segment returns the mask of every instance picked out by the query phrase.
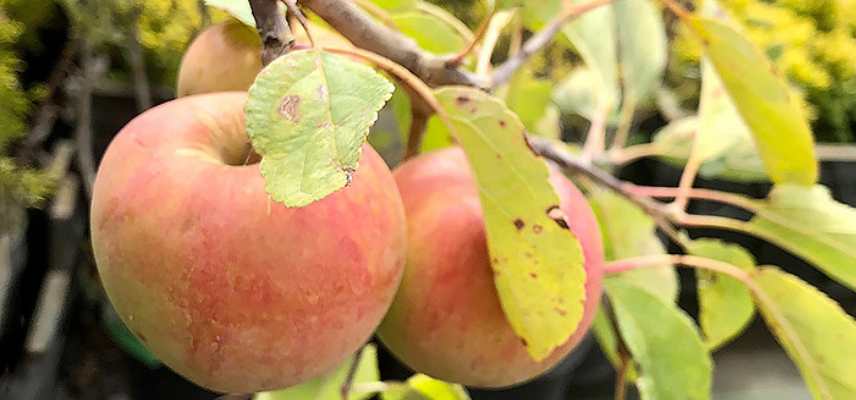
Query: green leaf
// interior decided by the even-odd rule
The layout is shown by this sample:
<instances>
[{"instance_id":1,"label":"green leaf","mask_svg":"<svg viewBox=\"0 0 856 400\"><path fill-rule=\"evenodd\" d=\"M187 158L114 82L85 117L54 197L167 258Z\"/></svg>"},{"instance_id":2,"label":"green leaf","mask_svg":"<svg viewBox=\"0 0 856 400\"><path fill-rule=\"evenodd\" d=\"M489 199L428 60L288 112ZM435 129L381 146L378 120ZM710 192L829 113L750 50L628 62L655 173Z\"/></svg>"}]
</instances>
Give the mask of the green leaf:
<instances>
[{"instance_id":1,"label":"green leaf","mask_svg":"<svg viewBox=\"0 0 856 400\"><path fill-rule=\"evenodd\" d=\"M593 120L597 111L597 105L598 97L596 83L599 78L590 68L584 66L573 69L556 87L552 95L554 103L556 104L562 114L569 115L579 115L589 120Z\"/></svg>"},{"instance_id":2,"label":"green leaf","mask_svg":"<svg viewBox=\"0 0 856 400\"><path fill-rule=\"evenodd\" d=\"M423 374L416 374L408 379L405 386L396 385L381 394L381 400L471 400L468 394L463 386L449 383L435 379Z\"/></svg>"},{"instance_id":3,"label":"green leaf","mask_svg":"<svg viewBox=\"0 0 856 400\"><path fill-rule=\"evenodd\" d=\"M416 7L418 0L370 0L375 4L387 10L396 11L412 9Z\"/></svg>"},{"instance_id":4,"label":"green leaf","mask_svg":"<svg viewBox=\"0 0 856 400\"><path fill-rule=\"evenodd\" d=\"M266 182L266 190L274 200L291 207L301 207L320 199L347 185L358 165L362 147L379 111L391 96L394 86L369 67L345 57L316 50L304 50L291 52L275 60L262 71L249 91L249 98L246 106L247 132L254 148L262 157L261 172Z\"/></svg>"},{"instance_id":5,"label":"green leaf","mask_svg":"<svg viewBox=\"0 0 856 400\"><path fill-rule=\"evenodd\" d=\"M742 283L731 277L705 270L696 269L700 325L705 336L708 347L712 349L720 347L741 333L751 321L754 314L754 304L749 289ZM734 265L748 272L752 272L755 268L755 261L751 254L742 247L713 239L699 239L687 243L687 249L690 254L717 260Z\"/></svg>"},{"instance_id":6,"label":"green leaf","mask_svg":"<svg viewBox=\"0 0 856 400\"><path fill-rule=\"evenodd\" d=\"M708 151L708 157L703 164L698 174L709 179L717 178L741 182L749 182L768 181L767 176L762 162L758 155L750 134L740 135L732 135L727 131L722 135L713 137L713 139L719 138L721 142L714 145L728 144L726 150L716 151L715 157ZM656 133L653 140L662 160L678 167L684 167L695 144L696 134L699 130L699 117L691 116L673 121ZM716 121L714 125L723 126L727 125Z\"/></svg>"},{"instance_id":7,"label":"green leaf","mask_svg":"<svg viewBox=\"0 0 856 400\"><path fill-rule=\"evenodd\" d=\"M560 141L562 134L561 117L558 108L553 104L549 104L546 108L543 116L536 123L533 129L530 133L539 136Z\"/></svg>"},{"instance_id":8,"label":"green leaf","mask_svg":"<svg viewBox=\"0 0 856 400\"><path fill-rule=\"evenodd\" d=\"M532 70L524 67L524 69L514 74L505 92L505 101L509 109L516 113L523 123L526 129L531 132L535 131L540 120L546 115L547 109L551 102L552 83L546 80L536 78Z\"/></svg>"},{"instance_id":9,"label":"green leaf","mask_svg":"<svg viewBox=\"0 0 856 400\"><path fill-rule=\"evenodd\" d=\"M644 100L653 95L658 88L667 63L667 41L665 29L660 10L654 4L653 0L623 0L613 2L621 66L623 75L624 95L639 100Z\"/></svg>"},{"instance_id":10,"label":"green leaf","mask_svg":"<svg viewBox=\"0 0 856 400\"><path fill-rule=\"evenodd\" d=\"M776 244L813 264L840 283L856 290L856 210L844 204L836 202L831 196L828 189L822 186L806 187L794 185L777 185L771 192L766 202L762 202L761 209L745 227L749 232Z\"/></svg>"},{"instance_id":11,"label":"green leaf","mask_svg":"<svg viewBox=\"0 0 856 400\"><path fill-rule=\"evenodd\" d=\"M639 377L636 382L642 400L694 400L711 399L712 363L709 354L692 320L671 302L666 302L647 291L625 281L609 280L605 285L618 322L620 332L638 368Z\"/></svg>"},{"instance_id":12,"label":"green leaf","mask_svg":"<svg viewBox=\"0 0 856 400\"><path fill-rule=\"evenodd\" d=\"M759 310L775 335L799 369L813 397L820 400L856 399L856 380L853 375L856 370L856 322L840 306L813 287L793 276L774 268L767 267L760 270L755 276L755 281L764 293L758 304Z\"/></svg>"},{"instance_id":13,"label":"green leaf","mask_svg":"<svg viewBox=\"0 0 856 400\"><path fill-rule=\"evenodd\" d=\"M342 398L340 391L342 386L346 379L348 371L353 363L353 355L344 361L337 369L326 375L290 388L274 391L259 393L254 396L254 400L338 400ZM371 344L367 344L363 351L358 364L349 398L353 400L364 400L372 397L372 393L358 393L352 389L354 385L367 382L375 382L380 379L377 361L377 348Z\"/></svg>"},{"instance_id":14,"label":"green leaf","mask_svg":"<svg viewBox=\"0 0 856 400\"><path fill-rule=\"evenodd\" d=\"M205 5L221 9L248 26L255 28L255 20L253 16L249 1L245 0L205 0Z\"/></svg>"},{"instance_id":15,"label":"green leaf","mask_svg":"<svg viewBox=\"0 0 856 400\"><path fill-rule=\"evenodd\" d=\"M648 214L624 198L610 191L598 190L589 194L589 202L598 220L603 240L605 259L609 261L627 258L649 255L665 254L665 249L656 234L655 224ZM674 301L678 293L678 281L674 266L664 265L660 267L636 269L606 278L610 280L621 280L637 286L668 302Z\"/></svg>"},{"instance_id":16,"label":"green leaf","mask_svg":"<svg viewBox=\"0 0 856 400\"><path fill-rule=\"evenodd\" d=\"M707 56L715 68L741 116L753 134L768 173L774 183L791 183L803 185L812 185L817 181L818 171L812 135L806 118L782 77L776 72L766 56L750 43L746 38L724 23L715 20L693 16L685 21L700 37Z\"/></svg>"},{"instance_id":17,"label":"green leaf","mask_svg":"<svg viewBox=\"0 0 856 400\"><path fill-rule=\"evenodd\" d=\"M532 152L525 140L523 123L499 100L475 88L449 87L436 90L436 97L452 122L455 137L465 151L477 183L484 215L489 251L499 299L512 328L525 343L529 354L537 361L542 360L569 338L581 320L583 312L585 273L580 243L568 228L558 210L559 198L549 183L547 164Z\"/></svg>"},{"instance_id":18,"label":"green leaf","mask_svg":"<svg viewBox=\"0 0 856 400\"><path fill-rule=\"evenodd\" d=\"M571 43L596 77L595 81L596 105L599 112L612 112L617 107L619 95L618 72L618 65L615 33L613 28L616 22L613 7L602 6L587 12L562 28L562 33Z\"/></svg>"},{"instance_id":19,"label":"green leaf","mask_svg":"<svg viewBox=\"0 0 856 400\"><path fill-rule=\"evenodd\" d=\"M466 40L462 37L456 29L444 20L433 15L415 11L392 14L391 19L399 31L415 41L420 47L429 52L440 55L445 54L454 53L464 48L467 44Z\"/></svg>"}]
</instances>

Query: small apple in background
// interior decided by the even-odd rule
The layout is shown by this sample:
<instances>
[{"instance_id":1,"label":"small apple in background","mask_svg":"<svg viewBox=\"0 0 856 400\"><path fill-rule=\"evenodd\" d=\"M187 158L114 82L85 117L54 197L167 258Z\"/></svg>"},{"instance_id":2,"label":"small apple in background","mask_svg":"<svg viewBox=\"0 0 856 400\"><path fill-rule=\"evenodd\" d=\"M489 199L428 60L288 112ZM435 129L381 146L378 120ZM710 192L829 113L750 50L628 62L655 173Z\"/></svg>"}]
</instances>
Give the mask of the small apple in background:
<instances>
[{"instance_id":1,"label":"small apple in background","mask_svg":"<svg viewBox=\"0 0 856 400\"><path fill-rule=\"evenodd\" d=\"M182 59L179 69L177 87L177 98L191 95L227 91L244 91L248 90L263 67L261 60L261 42L257 32L252 28L233 18L228 21L212 25L203 30L192 42ZM309 24L316 46L322 47L353 48L352 44L339 34L321 26ZM310 47L308 37L301 27L293 33L295 40L292 50L306 49Z\"/></svg>"},{"instance_id":2,"label":"small apple in background","mask_svg":"<svg viewBox=\"0 0 856 400\"><path fill-rule=\"evenodd\" d=\"M511 386L531 379L551 368L567 355L583 337L589 328L600 300L603 254L600 233L594 215L585 198L566 177L552 169L550 180L560 199L560 206L573 233L579 238L584 252L587 276L584 320L567 342L542 362L533 361L506 319L497 296L488 253L483 216L476 186L463 151L457 147L425 154L410 160L393 171L406 209L409 242L405 274L393 304L378 331L381 340L400 360L413 369L439 379L482 388L495 388Z\"/></svg>"},{"instance_id":3,"label":"small apple in background","mask_svg":"<svg viewBox=\"0 0 856 400\"><path fill-rule=\"evenodd\" d=\"M232 19L208 27L195 38L183 57L179 70L177 86L177 96L182 97L197 94L227 91L246 91L251 85L262 68L261 57L261 43L257 31L237 20Z\"/></svg>"},{"instance_id":4,"label":"small apple in background","mask_svg":"<svg viewBox=\"0 0 856 400\"><path fill-rule=\"evenodd\" d=\"M403 270L406 237L403 205L389 168L370 146L363 147L360 165L349 186L303 208L288 208L268 198L258 164L254 164L244 126L245 93L217 93L174 100L143 113L128 124L109 145L96 178L91 211L91 235L99 273L107 293L123 321L148 348L169 367L203 387L222 392L247 393L286 387L316 377L334 368L368 339L391 304Z\"/></svg>"}]
</instances>

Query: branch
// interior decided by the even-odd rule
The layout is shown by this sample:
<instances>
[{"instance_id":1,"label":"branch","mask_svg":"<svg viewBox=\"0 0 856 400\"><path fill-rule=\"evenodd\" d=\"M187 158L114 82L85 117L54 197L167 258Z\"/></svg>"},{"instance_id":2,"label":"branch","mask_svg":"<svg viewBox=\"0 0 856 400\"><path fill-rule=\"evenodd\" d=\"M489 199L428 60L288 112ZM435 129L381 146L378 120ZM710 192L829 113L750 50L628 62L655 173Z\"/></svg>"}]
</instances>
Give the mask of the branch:
<instances>
[{"instance_id":1,"label":"branch","mask_svg":"<svg viewBox=\"0 0 856 400\"><path fill-rule=\"evenodd\" d=\"M76 126L74 135L77 146L77 161L88 197L91 199L97 167L95 161L93 150L92 111L92 95L94 83L107 69L107 60L93 54L91 43L86 39L82 39L81 52L82 70L77 80L77 86L75 93L77 107Z\"/></svg>"},{"instance_id":2,"label":"branch","mask_svg":"<svg viewBox=\"0 0 856 400\"><path fill-rule=\"evenodd\" d=\"M411 158L419 153L424 135L430 115L430 112L423 112L420 107L411 107L411 113L412 117L409 132L408 140L404 157L404 160Z\"/></svg>"},{"instance_id":3,"label":"branch","mask_svg":"<svg viewBox=\"0 0 856 400\"><path fill-rule=\"evenodd\" d=\"M484 79L466 71L456 68L447 68L446 63L447 58L433 55L424 51L413 40L386 26L377 23L351 1L345 0L302 0L302 4L314 12L332 26L356 46L385 57L403 66L431 86L458 85L485 87ZM262 0L250 0L256 2Z\"/></svg>"},{"instance_id":4,"label":"branch","mask_svg":"<svg viewBox=\"0 0 856 400\"><path fill-rule=\"evenodd\" d=\"M348 369L347 374L343 383L340 388L340 393L342 400L348 400L349 395L351 390L360 361L365 348L365 346L361 346L354 354L352 362Z\"/></svg>"},{"instance_id":5,"label":"branch","mask_svg":"<svg viewBox=\"0 0 856 400\"><path fill-rule=\"evenodd\" d=\"M553 40L555 36L566 23L583 14L603 5L609 4L612 0L591 0L590 2L582 4L568 6L542 29L527 40L520 51L513 57L506 60L503 64L496 68L492 79L491 86L493 88L500 86L510 80L515 71L523 65L536 53L542 49Z\"/></svg>"},{"instance_id":6,"label":"branch","mask_svg":"<svg viewBox=\"0 0 856 400\"><path fill-rule=\"evenodd\" d=\"M252 11L263 46L262 55L262 61L265 66L280 56L288 52L294 44L295 40L288 25L284 14L279 11L277 0L249 0Z\"/></svg>"},{"instance_id":7,"label":"branch","mask_svg":"<svg viewBox=\"0 0 856 400\"><path fill-rule=\"evenodd\" d=\"M456 68L460 66L469 54L473 52L478 44L485 36L487 29L495 14L495 10L493 10L483 19L474 35L473 39L469 41L468 45L446 61L446 67L452 68Z\"/></svg>"},{"instance_id":8,"label":"branch","mask_svg":"<svg viewBox=\"0 0 856 400\"><path fill-rule=\"evenodd\" d=\"M662 231L668 235L679 247L683 241L672 223L673 214L662 205L650 198L636 193L631 190L632 185L624 182L587 162L583 161L555 145L550 140L528 135L527 140L534 151L543 157L552 161L564 169L581 174L603 186L622 196L642 209L653 218Z\"/></svg>"},{"instance_id":9,"label":"branch","mask_svg":"<svg viewBox=\"0 0 856 400\"><path fill-rule=\"evenodd\" d=\"M141 11L140 6L138 5L133 7L130 13L130 25L127 40L128 61L132 71L135 96L137 106L139 111L143 111L152 107L152 99L151 90L145 66L145 61L139 39L139 25L138 23Z\"/></svg>"}]
</instances>

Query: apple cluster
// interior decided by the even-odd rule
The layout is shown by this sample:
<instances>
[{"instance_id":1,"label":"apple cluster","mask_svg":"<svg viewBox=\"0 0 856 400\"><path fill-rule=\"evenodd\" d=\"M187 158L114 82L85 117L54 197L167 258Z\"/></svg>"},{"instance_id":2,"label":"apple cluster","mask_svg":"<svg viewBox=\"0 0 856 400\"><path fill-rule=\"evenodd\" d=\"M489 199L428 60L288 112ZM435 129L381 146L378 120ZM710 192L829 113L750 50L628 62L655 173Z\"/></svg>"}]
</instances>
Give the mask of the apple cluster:
<instances>
[{"instance_id":1,"label":"apple cluster","mask_svg":"<svg viewBox=\"0 0 856 400\"><path fill-rule=\"evenodd\" d=\"M180 65L177 99L149 110L126 125L111 142L98 170L91 211L91 236L98 269L106 292L126 325L166 365L197 384L219 392L244 393L288 387L319 376L333 369L376 333L384 345L411 369L451 382L480 387L504 387L527 381L551 368L572 350L589 328L600 299L602 250L597 223L583 195L561 174L553 170L549 179L559 196L567 224L582 243L587 275L584 319L575 333L543 362L533 361L505 318L494 286L478 192L462 150L453 148L427 153L403 163L393 173L372 147L364 144L358 170L350 185L308 206L290 209L270 199L244 127L245 92L261 69L259 39L253 30L235 21L211 26L192 43Z\"/></svg>"}]
</instances>

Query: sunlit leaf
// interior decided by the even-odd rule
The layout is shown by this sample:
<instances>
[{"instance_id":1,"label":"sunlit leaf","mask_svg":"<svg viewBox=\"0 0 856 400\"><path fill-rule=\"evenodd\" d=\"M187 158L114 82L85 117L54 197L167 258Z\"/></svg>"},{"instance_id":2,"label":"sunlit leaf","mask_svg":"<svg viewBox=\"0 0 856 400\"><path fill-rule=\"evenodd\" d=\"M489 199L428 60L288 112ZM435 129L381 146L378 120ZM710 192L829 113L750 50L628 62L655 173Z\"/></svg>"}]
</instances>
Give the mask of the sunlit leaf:
<instances>
[{"instance_id":1,"label":"sunlit leaf","mask_svg":"<svg viewBox=\"0 0 856 400\"><path fill-rule=\"evenodd\" d=\"M712 63L741 116L754 137L768 174L774 183L788 183L811 185L817 181L818 173L811 130L795 96L790 92L786 83L764 55L742 35L724 23L711 19L690 16L686 21L700 38L708 58Z\"/></svg>"},{"instance_id":2,"label":"sunlit leaf","mask_svg":"<svg viewBox=\"0 0 856 400\"><path fill-rule=\"evenodd\" d=\"M311 380L290 388L274 391L259 393L254 396L254 400L340 400L342 396L340 390L346 379L348 371L353 362L353 357L349 357L334 371L324 376ZM364 400L371 397L373 393L359 393L353 390L353 386L365 382L375 382L380 379L377 361L377 351L374 345L368 344L363 350L352 384L352 389L348 399L357 400Z\"/></svg>"},{"instance_id":3,"label":"sunlit leaf","mask_svg":"<svg viewBox=\"0 0 856 400\"><path fill-rule=\"evenodd\" d=\"M814 398L820 400L856 399L856 380L853 375L856 370L856 323L840 306L813 287L793 276L774 268L767 267L760 270L754 278L764 294L758 303L759 310L779 341L796 364Z\"/></svg>"},{"instance_id":4,"label":"sunlit leaf","mask_svg":"<svg viewBox=\"0 0 856 400\"><path fill-rule=\"evenodd\" d=\"M512 328L525 341L529 354L536 360L542 360L568 339L581 320L583 310L585 274L581 246L558 211L559 199L549 182L547 164L533 153L526 142L522 122L499 100L475 88L451 87L439 89L435 95L452 121L455 136L465 152L475 176L483 209L490 256L500 302Z\"/></svg>"},{"instance_id":5,"label":"sunlit leaf","mask_svg":"<svg viewBox=\"0 0 856 400\"><path fill-rule=\"evenodd\" d=\"M654 222L648 214L624 198L610 191L596 190L589 195L589 202L598 220L603 239L605 259L609 261L648 255L665 254L665 249L656 234ZM678 281L674 266L664 265L659 267L636 269L607 278L624 281L642 288L665 301L674 301L678 293Z\"/></svg>"},{"instance_id":6,"label":"sunlit leaf","mask_svg":"<svg viewBox=\"0 0 856 400\"><path fill-rule=\"evenodd\" d=\"M805 187L794 185L780 185L775 187L761 209L746 227L748 231L780 246L813 264L833 278L852 289L856 289L856 210L844 204L836 202L830 195L829 190L823 186Z\"/></svg>"},{"instance_id":7,"label":"sunlit leaf","mask_svg":"<svg viewBox=\"0 0 856 400\"><path fill-rule=\"evenodd\" d=\"M275 60L260 73L250 90L246 107L247 131L255 150L262 156L261 172L266 182L266 190L272 199L291 207L304 206L322 198L347 185L357 168L362 146L365 142L370 127L375 121L379 111L392 94L394 86L369 67L348 58L316 50L293 51Z\"/></svg>"},{"instance_id":8,"label":"sunlit leaf","mask_svg":"<svg viewBox=\"0 0 856 400\"><path fill-rule=\"evenodd\" d=\"M255 27L255 20L253 16L249 1L245 0L204 0L206 5L209 6L218 8L226 12L243 23L251 27Z\"/></svg>"},{"instance_id":9,"label":"sunlit leaf","mask_svg":"<svg viewBox=\"0 0 856 400\"><path fill-rule=\"evenodd\" d=\"M597 105L598 97L596 85L597 76L587 67L577 67L557 85L552 94L553 100L562 114L569 115L576 114L590 120L593 119L597 111Z\"/></svg>"},{"instance_id":10,"label":"sunlit leaf","mask_svg":"<svg viewBox=\"0 0 856 400\"><path fill-rule=\"evenodd\" d=\"M407 380L406 385L394 387L389 390L382 393L381 400L471 400L468 394L463 386L442 381L432 378L423 374L416 374Z\"/></svg>"},{"instance_id":11,"label":"sunlit leaf","mask_svg":"<svg viewBox=\"0 0 856 400\"><path fill-rule=\"evenodd\" d=\"M417 11L410 11L391 15L391 18L396 27L404 34L415 41L419 46L425 50L438 55L454 53L464 48L467 44L466 40L460 35L458 31L444 20L433 15Z\"/></svg>"},{"instance_id":12,"label":"sunlit leaf","mask_svg":"<svg viewBox=\"0 0 856 400\"><path fill-rule=\"evenodd\" d=\"M561 115L557 107L550 103L546 108L543 116L536 123L533 129L530 133L539 136L551 139L560 139L562 135Z\"/></svg>"},{"instance_id":13,"label":"sunlit leaf","mask_svg":"<svg viewBox=\"0 0 856 400\"><path fill-rule=\"evenodd\" d=\"M700 325L705 336L708 347L712 349L720 347L741 333L751 321L754 314L754 304L748 288L742 283L731 277L704 270L698 269L696 275L698 283L699 315ZM687 243L687 249L690 254L717 260L734 265L748 272L754 271L755 261L748 251L739 246L712 239L699 239Z\"/></svg>"},{"instance_id":14,"label":"sunlit leaf","mask_svg":"<svg viewBox=\"0 0 856 400\"><path fill-rule=\"evenodd\" d=\"M655 0L622 0L613 2L612 6L614 10L620 61L623 77L624 95L632 97L638 101L651 97L658 87L667 63L667 41L665 29L660 10L655 5Z\"/></svg>"},{"instance_id":15,"label":"sunlit leaf","mask_svg":"<svg viewBox=\"0 0 856 400\"><path fill-rule=\"evenodd\" d=\"M636 383L642 400L699 400L711 398L712 362L704 344L692 320L674 304L663 300L643 289L622 280L611 280L606 282L607 292L618 322L619 330L637 367L638 376Z\"/></svg>"}]
</instances>

